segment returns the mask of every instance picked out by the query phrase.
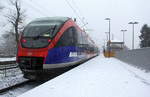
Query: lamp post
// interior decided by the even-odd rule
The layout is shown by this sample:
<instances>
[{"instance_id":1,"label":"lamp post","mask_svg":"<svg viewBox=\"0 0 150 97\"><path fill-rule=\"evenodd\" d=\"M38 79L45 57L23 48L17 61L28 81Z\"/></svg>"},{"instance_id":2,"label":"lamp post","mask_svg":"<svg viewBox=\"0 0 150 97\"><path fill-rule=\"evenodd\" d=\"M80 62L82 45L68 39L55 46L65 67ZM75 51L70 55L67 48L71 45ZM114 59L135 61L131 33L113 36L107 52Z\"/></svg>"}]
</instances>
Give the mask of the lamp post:
<instances>
[{"instance_id":1,"label":"lamp post","mask_svg":"<svg viewBox=\"0 0 150 97\"><path fill-rule=\"evenodd\" d=\"M134 49L134 25L139 23L137 22L130 22L127 24L132 24L132 49Z\"/></svg>"},{"instance_id":2,"label":"lamp post","mask_svg":"<svg viewBox=\"0 0 150 97\"><path fill-rule=\"evenodd\" d=\"M123 31L123 42L125 45L125 37L124 32L128 31L126 30L121 30L122 33Z\"/></svg>"},{"instance_id":3,"label":"lamp post","mask_svg":"<svg viewBox=\"0 0 150 97\"><path fill-rule=\"evenodd\" d=\"M110 20L112 19L108 18L105 18L105 20L107 20L109 24L109 28L108 35L108 57L110 57Z\"/></svg>"},{"instance_id":4,"label":"lamp post","mask_svg":"<svg viewBox=\"0 0 150 97\"><path fill-rule=\"evenodd\" d=\"M108 41L108 33L110 32L105 32L106 36L106 41Z\"/></svg>"}]
</instances>

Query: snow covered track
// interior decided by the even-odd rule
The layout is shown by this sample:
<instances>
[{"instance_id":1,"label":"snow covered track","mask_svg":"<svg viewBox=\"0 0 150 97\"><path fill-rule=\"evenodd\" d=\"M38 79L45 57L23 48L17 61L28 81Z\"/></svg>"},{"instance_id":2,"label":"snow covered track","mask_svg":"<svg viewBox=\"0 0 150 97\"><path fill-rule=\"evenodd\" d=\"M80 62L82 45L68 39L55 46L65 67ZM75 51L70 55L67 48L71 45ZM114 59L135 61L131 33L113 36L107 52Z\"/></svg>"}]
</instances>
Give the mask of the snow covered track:
<instances>
[{"instance_id":1,"label":"snow covered track","mask_svg":"<svg viewBox=\"0 0 150 97\"><path fill-rule=\"evenodd\" d=\"M0 93L0 97L16 97L30 90L31 89L32 89L41 84L43 83L39 82L30 81L28 82L23 83L25 84L20 85L8 90L5 92Z\"/></svg>"},{"instance_id":2,"label":"snow covered track","mask_svg":"<svg viewBox=\"0 0 150 97\"><path fill-rule=\"evenodd\" d=\"M27 92L20 96L18 97L150 97L149 90L150 92L150 74L133 67L114 58L104 58L103 56L99 56L95 58L94 58L83 64L51 80Z\"/></svg>"},{"instance_id":3,"label":"snow covered track","mask_svg":"<svg viewBox=\"0 0 150 97\"><path fill-rule=\"evenodd\" d=\"M15 64L17 62L15 61L0 61L1 66L2 65L9 64Z\"/></svg>"},{"instance_id":4,"label":"snow covered track","mask_svg":"<svg viewBox=\"0 0 150 97\"><path fill-rule=\"evenodd\" d=\"M0 70L6 70L11 69L18 68L18 65L16 64L6 64L8 65L4 64L6 65L0 65Z\"/></svg>"},{"instance_id":5,"label":"snow covered track","mask_svg":"<svg viewBox=\"0 0 150 97\"><path fill-rule=\"evenodd\" d=\"M24 78L23 77L22 73L18 67L18 65L16 63L16 59L15 57L13 58L0 58L0 93L2 93L11 89L17 87L26 83L30 81Z\"/></svg>"},{"instance_id":6,"label":"snow covered track","mask_svg":"<svg viewBox=\"0 0 150 97\"><path fill-rule=\"evenodd\" d=\"M4 70L16 68L19 66L16 64L16 58L14 57L12 58L0 58L0 70Z\"/></svg>"},{"instance_id":7,"label":"snow covered track","mask_svg":"<svg viewBox=\"0 0 150 97\"><path fill-rule=\"evenodd\" d=\"M16 63L16 57L11 57L13 58L0 58L0 64L7 64Z\"/></svg>"},{"instance_id":8,"label":"snow covered track","mask_svg":"<svg viewBox=\"0 0 150 97\"><path fill-rule=\"evenodd\" d=\"M14 59L13 57L13 60L9 58L3 59L5 58L0 58L0 78L1 76L1 75L5 75L6 78L7 74L8 73L12 73L10 71L14 69L19 69L18 66L18 65ZM9 60L8 61L8 59L9 59Z\"/></svg>"},{"instance_id":9,"label":"snow covered track","mask_svg":"<svg viewBox=\"0 0 150 97\"><path fill-rule=\"evenodd\" d=\"M22 85L29 82L29 80L24 78L24 79L22 75L16 76L17 77L11 78L11 79L9 78L9 79L5 80L6 82L1 83L1 85L0 85L0 93L6 92L4 92L9 90L13 88L15 88L21 85ZM9 79L10 79L10 80Z\"/></svg>"}]
</instances>

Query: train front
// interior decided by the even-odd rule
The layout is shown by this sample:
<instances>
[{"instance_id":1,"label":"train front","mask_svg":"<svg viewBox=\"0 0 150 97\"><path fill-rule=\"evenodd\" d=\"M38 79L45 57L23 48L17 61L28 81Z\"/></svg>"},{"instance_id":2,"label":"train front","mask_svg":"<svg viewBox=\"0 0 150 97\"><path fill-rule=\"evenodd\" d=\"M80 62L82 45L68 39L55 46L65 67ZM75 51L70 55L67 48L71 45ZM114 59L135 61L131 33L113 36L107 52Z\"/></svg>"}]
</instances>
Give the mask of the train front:
<instances>
[{"instance_id":1,"label":"train front","mask_svg":"<svg viewBox=\"0 0 150 97\"><path fill-rule=\"evenodd\" d=\"M61 21L51 20L37 20L28 24L25 28L23 32L22 34L21 32L21 36L18 48L18 54L17 61L21 69L24 74L24 77L27 78L32 79L36 79L39 74L44 73L43 69L43 65L45 61L45 59L48 53L48 50L53 47L53 44L51 42L54 35L56 34L60 27L62 23Z\"/></svg>"}]
</instances>

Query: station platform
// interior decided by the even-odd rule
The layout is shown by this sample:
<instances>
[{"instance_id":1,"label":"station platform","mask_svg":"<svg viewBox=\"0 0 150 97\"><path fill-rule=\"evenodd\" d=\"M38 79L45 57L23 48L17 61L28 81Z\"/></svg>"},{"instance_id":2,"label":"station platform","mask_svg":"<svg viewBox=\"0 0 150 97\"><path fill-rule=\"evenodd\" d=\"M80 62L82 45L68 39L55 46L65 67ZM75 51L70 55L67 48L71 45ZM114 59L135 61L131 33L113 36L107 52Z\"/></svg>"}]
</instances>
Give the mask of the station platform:
<instances>
[{"instance_id":1,"label":"station platform","mask_svg":"<svg viewBox=\"0 0 150 97\"><path fill-rule=\"evenodd\" d=\"M19 96L20 97L150 97L150 73L147 73L142 70L136 68L126 63L122 62L117 59L113 58L106 58L101 55L92 59L73 69L49 81L25 93Z\"/></svg>"}]
</instances>

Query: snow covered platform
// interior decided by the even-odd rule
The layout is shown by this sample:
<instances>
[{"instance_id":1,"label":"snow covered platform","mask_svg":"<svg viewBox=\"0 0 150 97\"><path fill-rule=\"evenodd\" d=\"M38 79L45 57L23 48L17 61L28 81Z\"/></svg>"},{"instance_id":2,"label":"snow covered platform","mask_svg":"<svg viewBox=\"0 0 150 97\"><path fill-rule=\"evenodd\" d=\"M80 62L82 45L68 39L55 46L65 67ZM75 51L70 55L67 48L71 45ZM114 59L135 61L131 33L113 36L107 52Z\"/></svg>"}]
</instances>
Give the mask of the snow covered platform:
<instances>
[{"instance_id":1,"label":"snow covered platform","mask_svg":"<svg viewBox=\"0 0 150 97\"><path fill-rule=\"evenodd\" d=\"M150 97L150 73L145 73L144 71L137 69L133 67L114 58L104 58L103 56L99 56L95 58L71 70L37 87L19 96L20 97Z\"/></svg>"}]
</instances>

